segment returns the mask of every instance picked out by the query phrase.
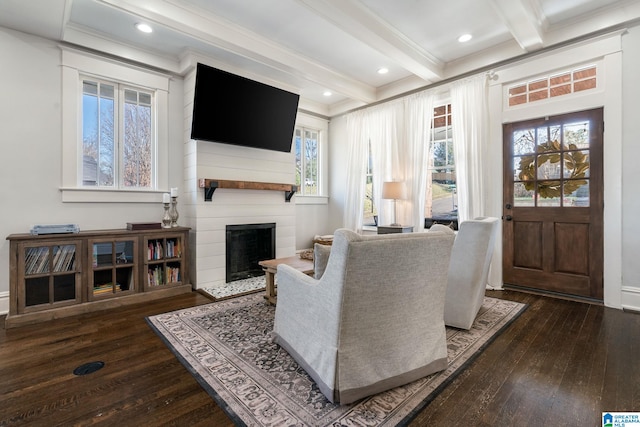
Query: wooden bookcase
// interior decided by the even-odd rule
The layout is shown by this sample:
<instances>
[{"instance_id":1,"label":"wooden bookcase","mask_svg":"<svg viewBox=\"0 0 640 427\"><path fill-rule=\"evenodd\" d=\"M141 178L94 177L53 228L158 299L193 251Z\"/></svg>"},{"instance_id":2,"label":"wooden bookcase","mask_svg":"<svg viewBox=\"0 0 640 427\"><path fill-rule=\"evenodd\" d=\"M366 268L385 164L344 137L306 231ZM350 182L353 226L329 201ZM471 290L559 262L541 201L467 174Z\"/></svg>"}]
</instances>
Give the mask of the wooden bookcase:
<instances>
[{"instance_id":1,"label":"wooden bookcase","mask_svg":"<svg viewBox=\"0 0 640 427\"><path fill-rule=\"evenodd\" d=\"M192 291L188 273L188 251L189 227L176 227L168 229L130 231L123 229L83 231L79 233L42 235L14 234L7 237L10 242L10 310L4 323L7 328L49 320L148 300L161 298Z\"/></svg>"}]
</instances>

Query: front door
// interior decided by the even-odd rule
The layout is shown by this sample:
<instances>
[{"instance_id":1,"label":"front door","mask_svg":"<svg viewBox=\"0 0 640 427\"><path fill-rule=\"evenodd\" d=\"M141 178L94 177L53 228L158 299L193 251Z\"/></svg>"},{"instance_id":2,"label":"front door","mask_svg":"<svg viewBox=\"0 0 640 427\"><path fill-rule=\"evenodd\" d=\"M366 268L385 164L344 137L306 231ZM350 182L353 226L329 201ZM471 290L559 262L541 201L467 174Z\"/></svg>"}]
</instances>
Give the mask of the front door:
<instances>
[{"instance_id":1,"label":"front door","mask_svg":"<svg viewBox=\"0 0 640 427\"><path fill-rule=\"evenodd\" d=\"M603 109L591 110L503 125L504 155L503 256L503 278L506 285L597 300L603 300Z\"/></svg>"}]
</instances>

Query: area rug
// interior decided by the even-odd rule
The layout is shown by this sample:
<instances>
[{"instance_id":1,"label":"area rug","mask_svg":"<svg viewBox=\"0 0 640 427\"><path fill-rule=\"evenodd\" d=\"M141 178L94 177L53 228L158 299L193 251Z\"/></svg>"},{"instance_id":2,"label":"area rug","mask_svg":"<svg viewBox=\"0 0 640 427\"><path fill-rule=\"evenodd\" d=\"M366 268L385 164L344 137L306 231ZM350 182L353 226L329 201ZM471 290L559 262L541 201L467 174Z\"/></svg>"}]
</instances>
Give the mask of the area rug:
<instances>
[{"instance_id":1,"label":"area rug","mask_svg":"<svg viewBox=\"0 0 640 427\"><path fill-rule=\"evenodd\" d=\"M275 307L265 304L262 293L243 296L146 318L148 323L204 388L237 425L256 426L385 426L404 425L412 419L476 356L525 309L525 304L487 297L470 331L447 328L448 358L449 364L447 369L411 383L361 400L349 405L333 405L322 395L313 381L286 352L271 340Z\"/></svg>"}]
</instances>

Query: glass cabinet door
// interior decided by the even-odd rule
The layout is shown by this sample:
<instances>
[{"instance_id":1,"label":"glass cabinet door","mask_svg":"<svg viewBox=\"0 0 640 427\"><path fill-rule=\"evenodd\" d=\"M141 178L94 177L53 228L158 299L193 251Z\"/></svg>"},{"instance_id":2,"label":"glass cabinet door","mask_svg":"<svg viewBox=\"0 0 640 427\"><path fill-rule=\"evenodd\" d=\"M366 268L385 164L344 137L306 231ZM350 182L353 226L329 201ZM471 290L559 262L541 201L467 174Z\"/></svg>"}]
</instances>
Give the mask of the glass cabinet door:
<instances>
[{"instance_id":1,"label":"glass cabinet door","mask_svg":"<svg viewBox=\"0 0 640 427\"><path fill-rule=\"evenodd\" d=\"M136 244L136 239L119 239L117 240L91 241L90 244L92 264L91 285L89 291L89 299L105 298L129 292L131 293L136 291L135 274L136 268L135 264Z\"/></svg>"},{"instance_id":2,"label":"glass cabinet door","mask_svg":"<svg viewBox=\"0 0 640 427\"><path fill-rule=\"evenodd\" d=\"M74 303L80 300L80 294L78 290L80 266L77 260L77 253L81 243L73 241L62 244L53 243L36 245L23 245L20 251L20 261L24 267L23 305L18 309L22 312L31 308L46 309L53 305L64 305L69 302Z\"/></svg>"}]
</instances>

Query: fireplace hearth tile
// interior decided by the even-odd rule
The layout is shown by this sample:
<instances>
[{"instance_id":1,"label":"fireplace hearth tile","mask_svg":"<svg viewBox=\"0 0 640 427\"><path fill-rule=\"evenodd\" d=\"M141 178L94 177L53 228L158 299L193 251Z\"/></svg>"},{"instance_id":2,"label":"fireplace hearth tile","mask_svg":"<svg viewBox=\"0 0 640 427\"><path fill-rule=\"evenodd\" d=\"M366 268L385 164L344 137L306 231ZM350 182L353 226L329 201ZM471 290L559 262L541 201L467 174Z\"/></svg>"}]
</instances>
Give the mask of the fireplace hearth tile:
<instances>
[{"instance_id":1,"label":"fireplace hearth tile","mask_svg":"<svg viewBox=\"0 0 640 427\"><path fill-rule=\"evenodd\" d=\"M257 276L226 283L222 286L201 288L200 290L211 296L215 300L225 299L256 292L262 291L266 288L265 276Z\"/></svg>"}]
</instances>

